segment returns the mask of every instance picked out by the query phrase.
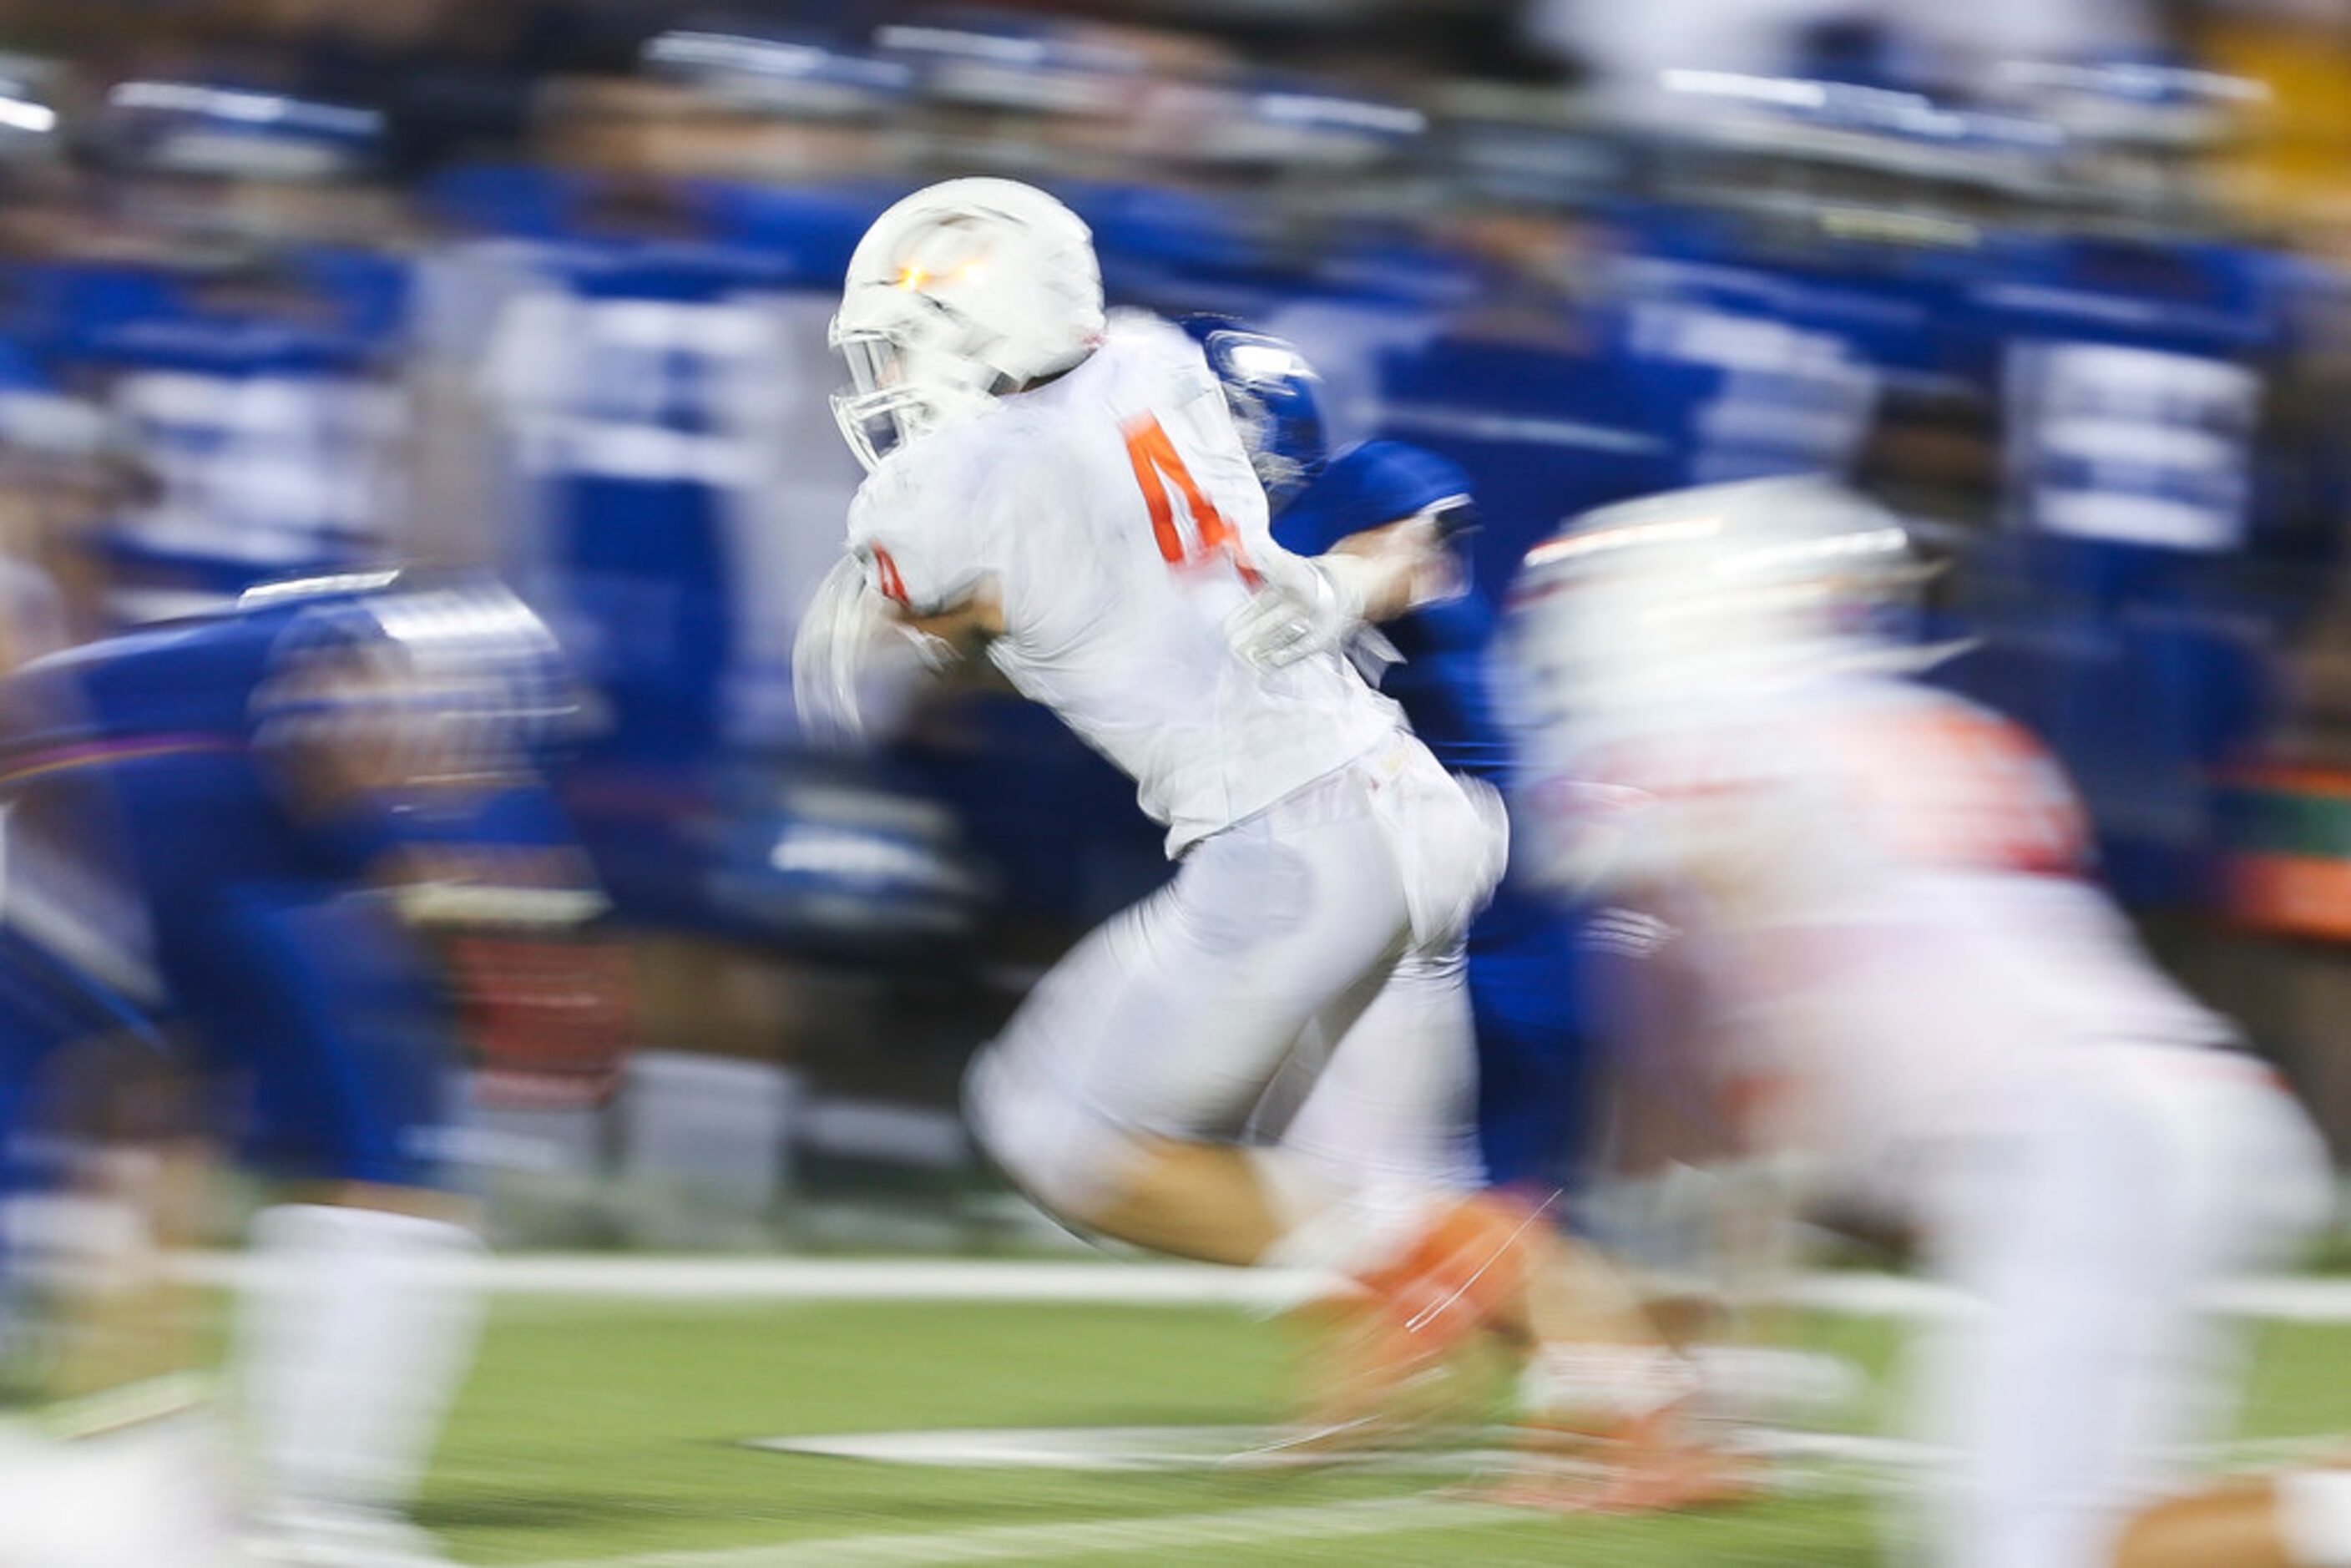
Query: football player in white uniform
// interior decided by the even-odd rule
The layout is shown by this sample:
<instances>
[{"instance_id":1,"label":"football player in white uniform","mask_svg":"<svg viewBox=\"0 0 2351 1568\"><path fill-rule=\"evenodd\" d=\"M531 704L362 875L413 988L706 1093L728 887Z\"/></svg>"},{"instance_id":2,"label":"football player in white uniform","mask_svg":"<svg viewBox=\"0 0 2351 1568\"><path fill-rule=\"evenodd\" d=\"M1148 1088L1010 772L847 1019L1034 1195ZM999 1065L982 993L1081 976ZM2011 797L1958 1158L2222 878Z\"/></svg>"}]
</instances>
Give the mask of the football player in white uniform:
<instances>
[{"instance_id":1,"label":"football player in white uniform","mask_svg":"<svg viewBox=\"0 0 2351 1568\"><path fill-rule=\"evenodd\" d=\"M1091 236L1078 217L1044 193L1008 181L974 178L920 191L883 214L855 250L832 335L854 378L835 405L844 434L871 471L851 509L848 551L803 622L794 664L804 715L854 729L872 699L879 638L937 664L976 651L1133 778L1181 867L1172 884L1093 932L1048 976L969 1074L967 1108L986 1148L1033 1198L1074 1227L1170 1254L1233 1264L1278 1263L1351 1275L1378 1301L1382 1365L1416 1365L1479 1325L1523 1334L1531 1259L1550 1228L1510 1202L1480 1194L1468 1134L1472 1066L1458 940L1500 870L1501 820L1446 773L1337 652L1381 587L1372 562L1288 555L1269 537L1266 501L1216 379L1186 333L1147 315L1106 317ZM1344 1114L1317 1114L1311 1081L1333 1051L1354 1061Z\"/></svg>"},{"instance_id":2,"label":"football player in white uniform","mask_svg":"<svg viewBox=\"0 0 2351 1568\"><path fill-rule=\"evenodd\" d=\"M2212 1388L2219 1346L2192 1303L2215 1275L2260 1262L2320 1211L2324 1170L2313 1133L2274 1076L2155 968L2087 874L2082 816L2063 775L2035 743L1996 715L1901 676L1897 643L1871 633L1862 612L1908 555L1899 526L1857 497L1804 482L1694 490L1597 514L1531 555L1512 632L1546 736L1543 848L1564 876L1640 890L1702 946L1735 1043L1714 1063L1757 1145L1800 1155L1815 1197L1866 1205L1915 1227L1934 1266L1984 1306L1943 1332L1928 1359L1925 1414L1951 1450L1928 1524L1937 1561L1979 1568L2094 1568Z\"/></svg>"}]
</instances>

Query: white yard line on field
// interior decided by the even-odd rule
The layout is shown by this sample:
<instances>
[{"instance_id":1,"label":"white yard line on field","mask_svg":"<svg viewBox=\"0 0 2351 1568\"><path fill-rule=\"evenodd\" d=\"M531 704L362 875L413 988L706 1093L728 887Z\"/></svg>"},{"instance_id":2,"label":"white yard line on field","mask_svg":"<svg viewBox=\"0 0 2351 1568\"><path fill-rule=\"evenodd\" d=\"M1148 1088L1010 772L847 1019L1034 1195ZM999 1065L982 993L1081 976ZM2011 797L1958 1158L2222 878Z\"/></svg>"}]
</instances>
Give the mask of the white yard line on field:
<instances>
[{"instance_id":1,"label":"white yard line on field","mask_svg":"<svg viewBox=\"0 0 2351 1568\"><path fill-rule=\"evenodd\" d=\"M1308 1271L1235 1269L1186 1263L929 1259L836 1260L609 1255L522 1254L458 1264L472 1283L496 1294L624 1301L909 1301L1234 1307L1273 1311L1308 1299L1337 1282ZM1934 1282L1882 1273L1822 1272L1796 1276L1782 1293L1788 1303L1840 1315L1911 1318L1949 1309L1959 1298ZM2351 1278L2266 1278L2240 1281L2219 1292L2215 1305L2245 1316L2326 1323L2351 1322ZM246 1254L191 1254L176 1260L176 1272L197 1282L229 1286L246 1280L256 1266Z\"/></svg>"},{"instance_id":2,"label":"white yard line on field","mask_svg":"<svg viewBox=\"0 0 2351 1568\"><path fill-rule=\"evenodd\" d=\"M989 1526L925 1534L901 1531L815 1538L760 1546L684 1551L531 1564L528 1568L900 1568L921 1564L1041 1561L1095 1552L1193 1551L1304 1538L1328 1540L1455 1529L1537 1518L1525 1510L1420 1497L1027 1525Z\"/></svg>"},{"instance_id":3,"label":"white yard line on field","mask_svg":"<svg viewBox=\"0 0 2351 1568\"><path fill-rule=\"evenodd\" d=\"M496 1294L635 1301L712 1301L983 1302L1280 1307L1306 1298L1332 1281L1306 1271L1238 1269L1200 1264L1093 1260L1038 1262L948 1259L846 1260L611 1255L525 1254L475 1259L452 1264L470 1283ZM232 1287L266 1266L246 1254L189 1254L176 1260L175 1272L195 1282Z\"/></svg>"}]
</instances>

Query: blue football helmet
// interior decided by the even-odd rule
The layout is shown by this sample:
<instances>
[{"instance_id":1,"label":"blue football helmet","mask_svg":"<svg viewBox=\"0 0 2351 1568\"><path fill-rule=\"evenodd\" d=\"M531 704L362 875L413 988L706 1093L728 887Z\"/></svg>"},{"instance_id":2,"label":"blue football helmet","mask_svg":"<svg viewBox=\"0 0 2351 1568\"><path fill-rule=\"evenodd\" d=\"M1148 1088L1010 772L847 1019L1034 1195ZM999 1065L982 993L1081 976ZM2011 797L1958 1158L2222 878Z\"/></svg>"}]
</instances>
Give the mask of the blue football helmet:
<instances>
[{"instance_id":1,"label":"blue football helmet","mask_svg":"<svg viewBox=\"0 0 2351 1568\"><path fill-rule=\"evenodd\" d=\"M1302 491L1326 466L1330 455L1319 399L1320 378L1298 350L1284 340L1246 329L1223 317L1193 317L1184 322L1185 329L1200 343L1208 363L1223 387L1227 401L1270 506L1278 511Z\"/></svg>"},{"instance_id":2,"label":"blue football helmet","mask_svg":"<svg viewBox=\"0 0 2351 1568\"><path fill-rule=\"evenodd\" d=\"M574 738L584 721L582 688L549 628L516 594L486 573L381 570L272 582L246 591L237 602L240 614L287 613L272 644L269 671L248 704L259 749L298 769L326 750L358 748L375 759L397 758L413 783L496 779Z\"/></svg>"}]
</instances>

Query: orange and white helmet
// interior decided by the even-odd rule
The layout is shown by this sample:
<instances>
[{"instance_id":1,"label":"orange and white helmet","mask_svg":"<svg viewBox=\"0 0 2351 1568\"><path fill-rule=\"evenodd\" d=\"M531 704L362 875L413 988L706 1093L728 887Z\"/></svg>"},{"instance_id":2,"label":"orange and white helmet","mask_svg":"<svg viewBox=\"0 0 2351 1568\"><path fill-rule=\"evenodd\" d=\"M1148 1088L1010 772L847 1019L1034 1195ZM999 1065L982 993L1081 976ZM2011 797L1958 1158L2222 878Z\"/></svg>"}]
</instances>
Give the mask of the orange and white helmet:
<instances>
[{"instance_id":1,"label":"orange and white helmet","mask_svg":"<svg viewBox=\"0 0 2351 1568\"><path fill-rule=\"evenodd\" d=\"M1635 712L1655 703L1720 695L1747 682L1836 670L1907 667L1920 652L1888 633L1889 612L1926 571L1901 521L1872 501L1824 480L1791 478L1696 487L1599 509L1580 517L1529 554L1511 595L1510 643L1535 719L1562 719Z\"/></svg>"},{"instance_id":2,"label":"orange and white helmet","mask_svg":"<svg viewBox=\"0 0 2351 1568\"><path fill-rule=\"evenodd\" d=\"M1068 206L1036 187L999 178L964 178L932 185L895 203L872 225L852 256L829 340L848 360L852 386L833 398L834 413L849 444L866 468L920 434L985 407L990 398L1075 366L1100 344L1106 325L1101 276L1089 228Z\"/></svg>"}]
</instances>

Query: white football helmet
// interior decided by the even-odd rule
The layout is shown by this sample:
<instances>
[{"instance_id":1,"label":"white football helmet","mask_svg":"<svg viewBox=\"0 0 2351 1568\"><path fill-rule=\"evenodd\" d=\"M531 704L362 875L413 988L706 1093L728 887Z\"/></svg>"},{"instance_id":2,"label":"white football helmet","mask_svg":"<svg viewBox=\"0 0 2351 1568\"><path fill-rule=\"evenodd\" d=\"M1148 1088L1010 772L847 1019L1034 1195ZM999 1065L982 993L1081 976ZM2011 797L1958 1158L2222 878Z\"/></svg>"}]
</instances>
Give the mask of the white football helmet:
<instances>
[{"instance_id":1,"label":"white football helmet","mask_svg":"<svg viewBox=\"0 0 2351 1568\"><path fill-rule=\"evenodd\" d=\"M1101 275L1089 228L1069 208L1043 191L1003 178L964 178L932 185L895 203L872 224L852 255L829 340L847 359L852 384L832 399L836 418L851 447L867 469L914 437L986 406L991 397L1077 365L1101 343L1105 323Z\"/></svg>"},{"instance_id":2,"label":"white football helmet","mask_svg":"<svg viewBox=\"0 0 2351 1568\"><path fill-rule=\"evenodd\" d=\"M1889 612L1928 573L1898 518L1854 492L1819 479L1775 479L1692 488L1595 510L1530 553L1511 595L1510 643L1534 720L1556 721L1635 712L1659 701L1721 695L1745 682L1840 669L1903 668L1922 661L1887 632Z\"/></svg>"}]
</instances>

